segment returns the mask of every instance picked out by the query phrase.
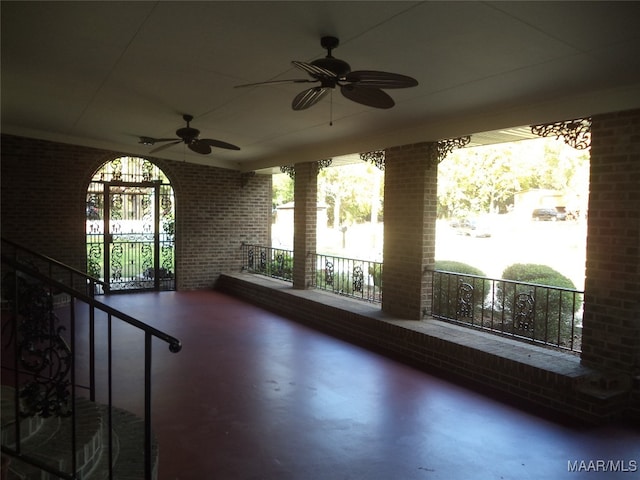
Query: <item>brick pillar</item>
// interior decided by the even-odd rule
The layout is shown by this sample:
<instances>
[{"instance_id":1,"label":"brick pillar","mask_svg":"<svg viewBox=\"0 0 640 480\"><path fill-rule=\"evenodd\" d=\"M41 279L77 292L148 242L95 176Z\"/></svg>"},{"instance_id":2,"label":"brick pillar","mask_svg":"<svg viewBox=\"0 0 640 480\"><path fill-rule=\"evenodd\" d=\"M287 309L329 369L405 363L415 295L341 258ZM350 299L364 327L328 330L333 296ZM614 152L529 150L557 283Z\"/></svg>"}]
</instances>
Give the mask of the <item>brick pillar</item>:
<instances>
[{"instance_id":1,"label":"brick pillar","mask_svg":"<svg viewBox=\"0 0 640 480\"><path fill-rule=\"evenodd\" d=\"M318 168L316 162L295 164L294 202L295 206L294 213L294 253L293 276L293 287L297 289L308 289L312 284L312 278L314 271L312 263L313 259L310 254L315 253L317 230L317 180Z\"/></svg>"},{"instance_id":2,"label":"brick pillar","mask_svg":"<svg viewBox=\"0 0 640 480\"><path fill-rule=\"evenodd\" d=\"M640 110L594 116L592 120L591 139L590 194L589 200L586 274L582 348L582 363L606 371L621 372L636 376L636 389L640 391Z\"/></svg>"},{"instance_id":3,"label":"brick pillar","mask_svg":"<svg viewBox=\"0 0 640 480\"><path fill-rule=\"evenodd\" d=\"M434 267L437 194L437 163L434 145L429 142L386 149L385 165L384 210L384 232L383 311L398 318L418 320L431 311L431 277L424 271Z\"/></svg>"}]
</instances>

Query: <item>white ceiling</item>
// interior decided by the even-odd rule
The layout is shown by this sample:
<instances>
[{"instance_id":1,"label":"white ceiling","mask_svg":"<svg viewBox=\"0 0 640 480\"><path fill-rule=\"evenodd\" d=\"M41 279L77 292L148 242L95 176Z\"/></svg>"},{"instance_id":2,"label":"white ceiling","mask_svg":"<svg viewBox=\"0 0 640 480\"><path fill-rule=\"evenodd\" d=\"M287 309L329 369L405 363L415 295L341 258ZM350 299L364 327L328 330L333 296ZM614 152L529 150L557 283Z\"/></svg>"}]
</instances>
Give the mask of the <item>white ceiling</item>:
<instances>
[{"instance_id":1,"label":"white ceiling","mask_svg":"<svg viewBox=\"0 0 640 480\"><path fill-rule=\"evenodd\" d=\"M269 1L19 2L1 1L2 40L2 132L115 150L132 154L147 154L152 147L138 144L138 136L171 137L183 126L182 113L195 116L191 126L201 131L201 136L240 145L241 151L215 149L211 155L198 155L178 144L154 156L250 171L393 146L640 107L640 2L533 2ZM326 55L319 43L321 35L336 35L342 42L332 55L350 63L352 70L383 70L411 76L419 80L419 87L387 91L397 103L391 110L374 109L346 100L337 92L306 111L291 110L292 97L308 86L293 84L234 89L239 84L285 78L305 78L305 74L291 66L292 59L308 62Z\"/></svg>"}]
</instances>

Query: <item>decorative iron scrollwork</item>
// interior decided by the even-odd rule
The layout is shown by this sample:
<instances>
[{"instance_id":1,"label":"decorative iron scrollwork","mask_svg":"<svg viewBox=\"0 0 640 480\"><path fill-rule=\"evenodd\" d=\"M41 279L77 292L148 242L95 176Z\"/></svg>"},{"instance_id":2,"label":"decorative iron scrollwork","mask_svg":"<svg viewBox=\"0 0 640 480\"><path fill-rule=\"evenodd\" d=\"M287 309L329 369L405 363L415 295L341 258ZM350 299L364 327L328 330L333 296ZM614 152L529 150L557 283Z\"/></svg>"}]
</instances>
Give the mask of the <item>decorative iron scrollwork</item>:
<instances>
[{"instance_id":1,"label":"decorative iron scrollwork","mask_svg":"<svg viewBox=\"0 0 640 480\"><path fill-rule=\"evenodd\" d=\"M143 160L141 168L142 172L141 173L143 180L148 182L152 181L153 177L153 171L154 165L149 161L145 159L146 160Z\"/></svg>"},{"instance_id":2,"label":"decorative iron scrollwork","mask_svg":"<svg viewBox=\"0 0 640 480\"><path fill-rule=\"evenodd\" d=\"M328 260L325 260L325 281L326 285L334 285L334 267L333 263Z\"/></svg>"},{"instance_id":3,"label":"decorative iron scrollwork","mask_svg":"<svg viewBox=\"0 0 640 480\"><path fill-rule=\"evenodd\" d=\"M361 160L367 162L371 163L379 169L383 171L385 170L385 164L386 154L384 150L376 150L378 151L373 151L362 153L360 155Z\"/></svg>"},{"instance_id":4,"label":"decorative iron scrollwork","mask_svg":"<svg viewBox=\"0 0 640 480\"><path fill-rule=\"evenodd\" d=\"M514 328L526 332L533 331L534 320L535 316L534 314L535 300L533 296L533 292L521 293L517 295L514 307Z\"/></svg>"},{"instance_id":5,"label":"decorative iron scrollwork","mask_svg":"<svg viewBox=\"0 0 640 480\"><path fill-rule=\"evenodd\" d=\"M123 266L122 261L124 254L123 245L119 243L117 244L112 244L112 248L110 253L111 263L111 276L114 281L118 281L122 279L123 275Z\"/></svg>"},{"instance_id":6,"label":"decorative iron scrollwork","mask_svg":"<svg viewBox=\"0 0 640 480\"><path fill-rule=\"evenodd\" d=\"M285 270L285 259L283 253L280 253L276 254L275 259L276 275L280 276L284 276Z\"/></svg>"},{"instance_id":7,"label":"decorative iron scrollwork","mask_svg":"<svg viewBox=\"0 0 640 480\"><path fill-rule=\"evenodd\" d=\"M249 269L253 269L255 260L254 251L253 247L250 247L247 253L247 265Z\"/></svg>"},{"instance_id":8,"label":"decorative iron scrollwork","mask_svg":"<svg viewBox=\"0 0 640 480\"><path fill-rule=\"evenodd\" d=\"M280 171L289 175L290 178L295 180L295 165L284 165L280 167ZM333 161L332 157L327 159L317 161L316 164L318 171L322 170L323 168L327 168L331 166Z\"/></svg>"},{"instance_id":9,"label":"decorative iron scrollwork","mask_svg":"<svg viewBox=\"0 0 640 480\"><path fill-rule=\"evenodd\" d=\"M295 169L294 165L282 165L284 166L280 166L280 172L288 174L291 179L295 179Z\"/></svg>"},{"instance_id":10,"label":"decorative iron scrollwork","mask_svg":"<svg viewBox=\"0 0 640 480\"><path fill-rule=\"evenodd\" d=\"M98 243L91 243L87 257L88 269L88 273L92 276L96 278L101 278L103 274L102 259L103 257L102 244Z\"/></svg>"},{"instance_id":11,"label":"decorative iron scrollwork","mask_svg":"<svg viewBox=\"0 0 640 480\"><path fill-rule=\"evenodd\" d=\"M259 259L260 257L259 264L259 271L263 272L267 270L267 254L265 250L261 250L260 252Z\"/></svg>"},{"instance_id":12,"label":"decorative iron scrollwork","mask_svg":"<svg viewBox=\"0 0 640 480\"><path fill-rule=\"evenodd\" d=\"M362 292L364 283L364 273L361 265L355 265L353 271L353 292Z\"/></svg>"},{"instance_id":13,"label":"decorative iron scrollwork","mask_svg":"<svg viewBox=\"0 0 640 480\"><path fill-rule=\"evenodd\" d=\"M327 158L329 159L324 159L317 162L318 171L322 170L322 169L330 167L332 164L333 159L331 158Z\"/></svg>"},{"instance_id":14,"label":"decorative iron scrollwork","mask_svg":"<svg viewBox=\"0 0 640 480\"><path fill-rule=\"evenodd\" d=\"M442 162L454 149L458 149L464 147L470 143L471 137L469 136L464 136L455 138L440 140L436 143L435 147L437 150L437 159L438 163Z\"/></svg>"},{"instance_id":15,"label":"decorative iron scrollwork","mask_svg":"<svg viewBox=\"0 0 640 480\"><path fill-rule=\"evenodd\" d=\"M107 162L95 172L87 192L87 210L86 235L88 251L87 260L88 271L94 276L109 283L109 288L113 290L140 289L175 289L175 247L174 243L176 228L173 190L166 175L152 162L143 158L123 156ZM162 282L150 281L161 278Z\"/></svg>"},{"instance_id":16,"label":"decorative iron scrollwork","mask_svg":"<svg viewBox=\"0 0 640 480\"><path fill-rule=\"evenodd\" d=\"M591 117L551 123L531 126L532 133L543 137L555 136L558 139L562 138L567 145L579 150L588 149L591 145Z\"/></svg>"},{"instance_id":17,"label":"decorative iron scrollwork","mask_svg":"<svg viewBox=\"0 0 640 480\"><path fill-rule=\"evenodd\" d=\"M70 373L72 362L72 353L63 335L65 327L59 325L59 320L53 310L53 299L51 293L39 283L28 277L19 276L14 273L8 278L15 283L15 287L7 290L13 293L8 299L18 320L18 333L16 346L21 369L32 377L20 389L20 414L25 417L38 415L43 417L58 416L64 417L71 414Z\"/></svg>"},{"instance_id":18,"label":"decorative iron scrollwork","mask_svg":"<svg viewBox=\"0 0 640 480\"><path fill-rule=\"evenodd\" d=\"M474 287L470 284L463 281L463 279L459 279L458 292L457 306L456 313L458 319L465 318L472 318L473 314L473 303Z\"/></svg>"}]
</instances>

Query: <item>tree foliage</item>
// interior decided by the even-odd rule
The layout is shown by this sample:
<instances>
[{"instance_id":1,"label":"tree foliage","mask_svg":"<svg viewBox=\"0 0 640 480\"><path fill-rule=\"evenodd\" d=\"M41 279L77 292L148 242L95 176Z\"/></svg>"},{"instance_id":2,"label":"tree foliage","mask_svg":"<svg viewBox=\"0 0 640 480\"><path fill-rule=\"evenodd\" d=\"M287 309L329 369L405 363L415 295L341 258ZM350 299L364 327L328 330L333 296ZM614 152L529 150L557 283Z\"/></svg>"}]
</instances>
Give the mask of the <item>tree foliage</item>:
<instances>
[{"instance_id":1,"label":"tree foliage","mask_svg":"<svg viewBox=\"0 0 640 480\"><path fill-rule=\"evenodd\" d=\"M287 174L281 173L283 174L274 174L272 180L272 192L273 206L275 207L294 201L294 180Z\"/></svg>"},{"instance_id":2,"label":"tree foliage","mask_svg":"<svg viewBox=\"0 0 640 480\"><path fill-rule=\"evenodd\" d=\"M361 162L352 164L323 168L318 175L318 204L327 204L329 225L335 228L346 225L371 221L373 216L379 220L382 216L384 184L384 173L371 164ZM272 185L274 207L294 201L294 180L285 174L275 174Z\"/></svg>"},{"instance_id":3,"label":"tree foliage","mask_svg":"<svg viewBox=\"0 0 640 480\"><path fill-rule=\"evenodd\" d=\"M318 174L318 200L329 205L328 214L329 224L336 228L340 226L371 221L372 214L380 216L383 208L383 180L384 174L373 165L362 162L347 165L325 168Z\"/></svg>"},{"instance_id":4,"label":"tree foliage","mask_svg":"<svg viewBox=\"0 0 640 480\"><path fill-rule=\"evenodd\" d=\"M576 150L556 139L536 139L502 144L460 149L453 151L438 167L438 214L440 218L449 218L508 212L513 206L515 193L532 189L549 189L561 191L566 195L584 196L588 190L589 152ZM318 175L318 203L328 205L328 224L336 229L341 226L381 219L383 210L384 173L371 164L359 161L352 164L323 168ZM294 182L286 173L273 176L273 202L276 207L294 200Z\"/></svg>"},{"instance_id":5,"label":"tree foliage","mask_svg":"<svg viewBox=\"0 0 640 480\"><path fill-rule=\"evenodd\" d=\"M461 149L453 152L439 165L438 178L438 213L440 217L450 218L489 213L505 213L513 206L514 194L531 189L551 189L561 191L567 194L584 195L588 190L589 153L585 151L578 151L560 141L552 139L535 139L506 144L492 145Z\"/></svg>"}]
</instances>

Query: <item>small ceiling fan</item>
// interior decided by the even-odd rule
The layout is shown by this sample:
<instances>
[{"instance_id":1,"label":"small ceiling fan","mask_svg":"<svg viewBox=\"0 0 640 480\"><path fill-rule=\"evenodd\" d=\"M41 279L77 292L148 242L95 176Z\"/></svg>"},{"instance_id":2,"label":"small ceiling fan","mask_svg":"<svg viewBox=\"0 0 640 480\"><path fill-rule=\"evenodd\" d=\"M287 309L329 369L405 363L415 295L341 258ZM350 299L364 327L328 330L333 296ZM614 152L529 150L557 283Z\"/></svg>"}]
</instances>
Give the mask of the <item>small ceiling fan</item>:
<instances>
[{"instance_id":1,"label":"small ceiling fan","mask_svg":"<svg viewBox=\"0 0 640 480\"><path fill-rule=\"evenodd\" d=\"M351 67L347 62L333 57L331 53L339 44L338 38L330 36L321 37L321 46L327 50L327 57L310 62L292 61L293 65L309 74L313 78L268 81L235 86L238 88L262 85L289 83L319 83L319 85L305 90L297 95L292 102L292 110L304 110L314 105L328 93L338 86L343 96L355 102L372 107L386 109L394 106L395 102L383 89L407 88L417 86L418 82L414 78L399 74L372 70L351 71Z\"/></svg>"},{"instance_id":2,"label":"small ceiling fan","mask_svg":"<svg viewBox=\"0 0 640 480\"><path fill-rule=\"evenodd\" d=\"M178 138L166 138L140 137L139 144L150 145L154 145L160 142L171 142L152 149L149 153L155 153L180 143L184 143L193 151L200 154L208 154L212 151L211 147L222 148L232 150L240 150L240 148L232 144L218 140L210 139L199 139L200 130L190 127L190 123L193 119L193 116L186 114L182 116L187 125L175 131Z\"/></svg>"}]
</instances>

